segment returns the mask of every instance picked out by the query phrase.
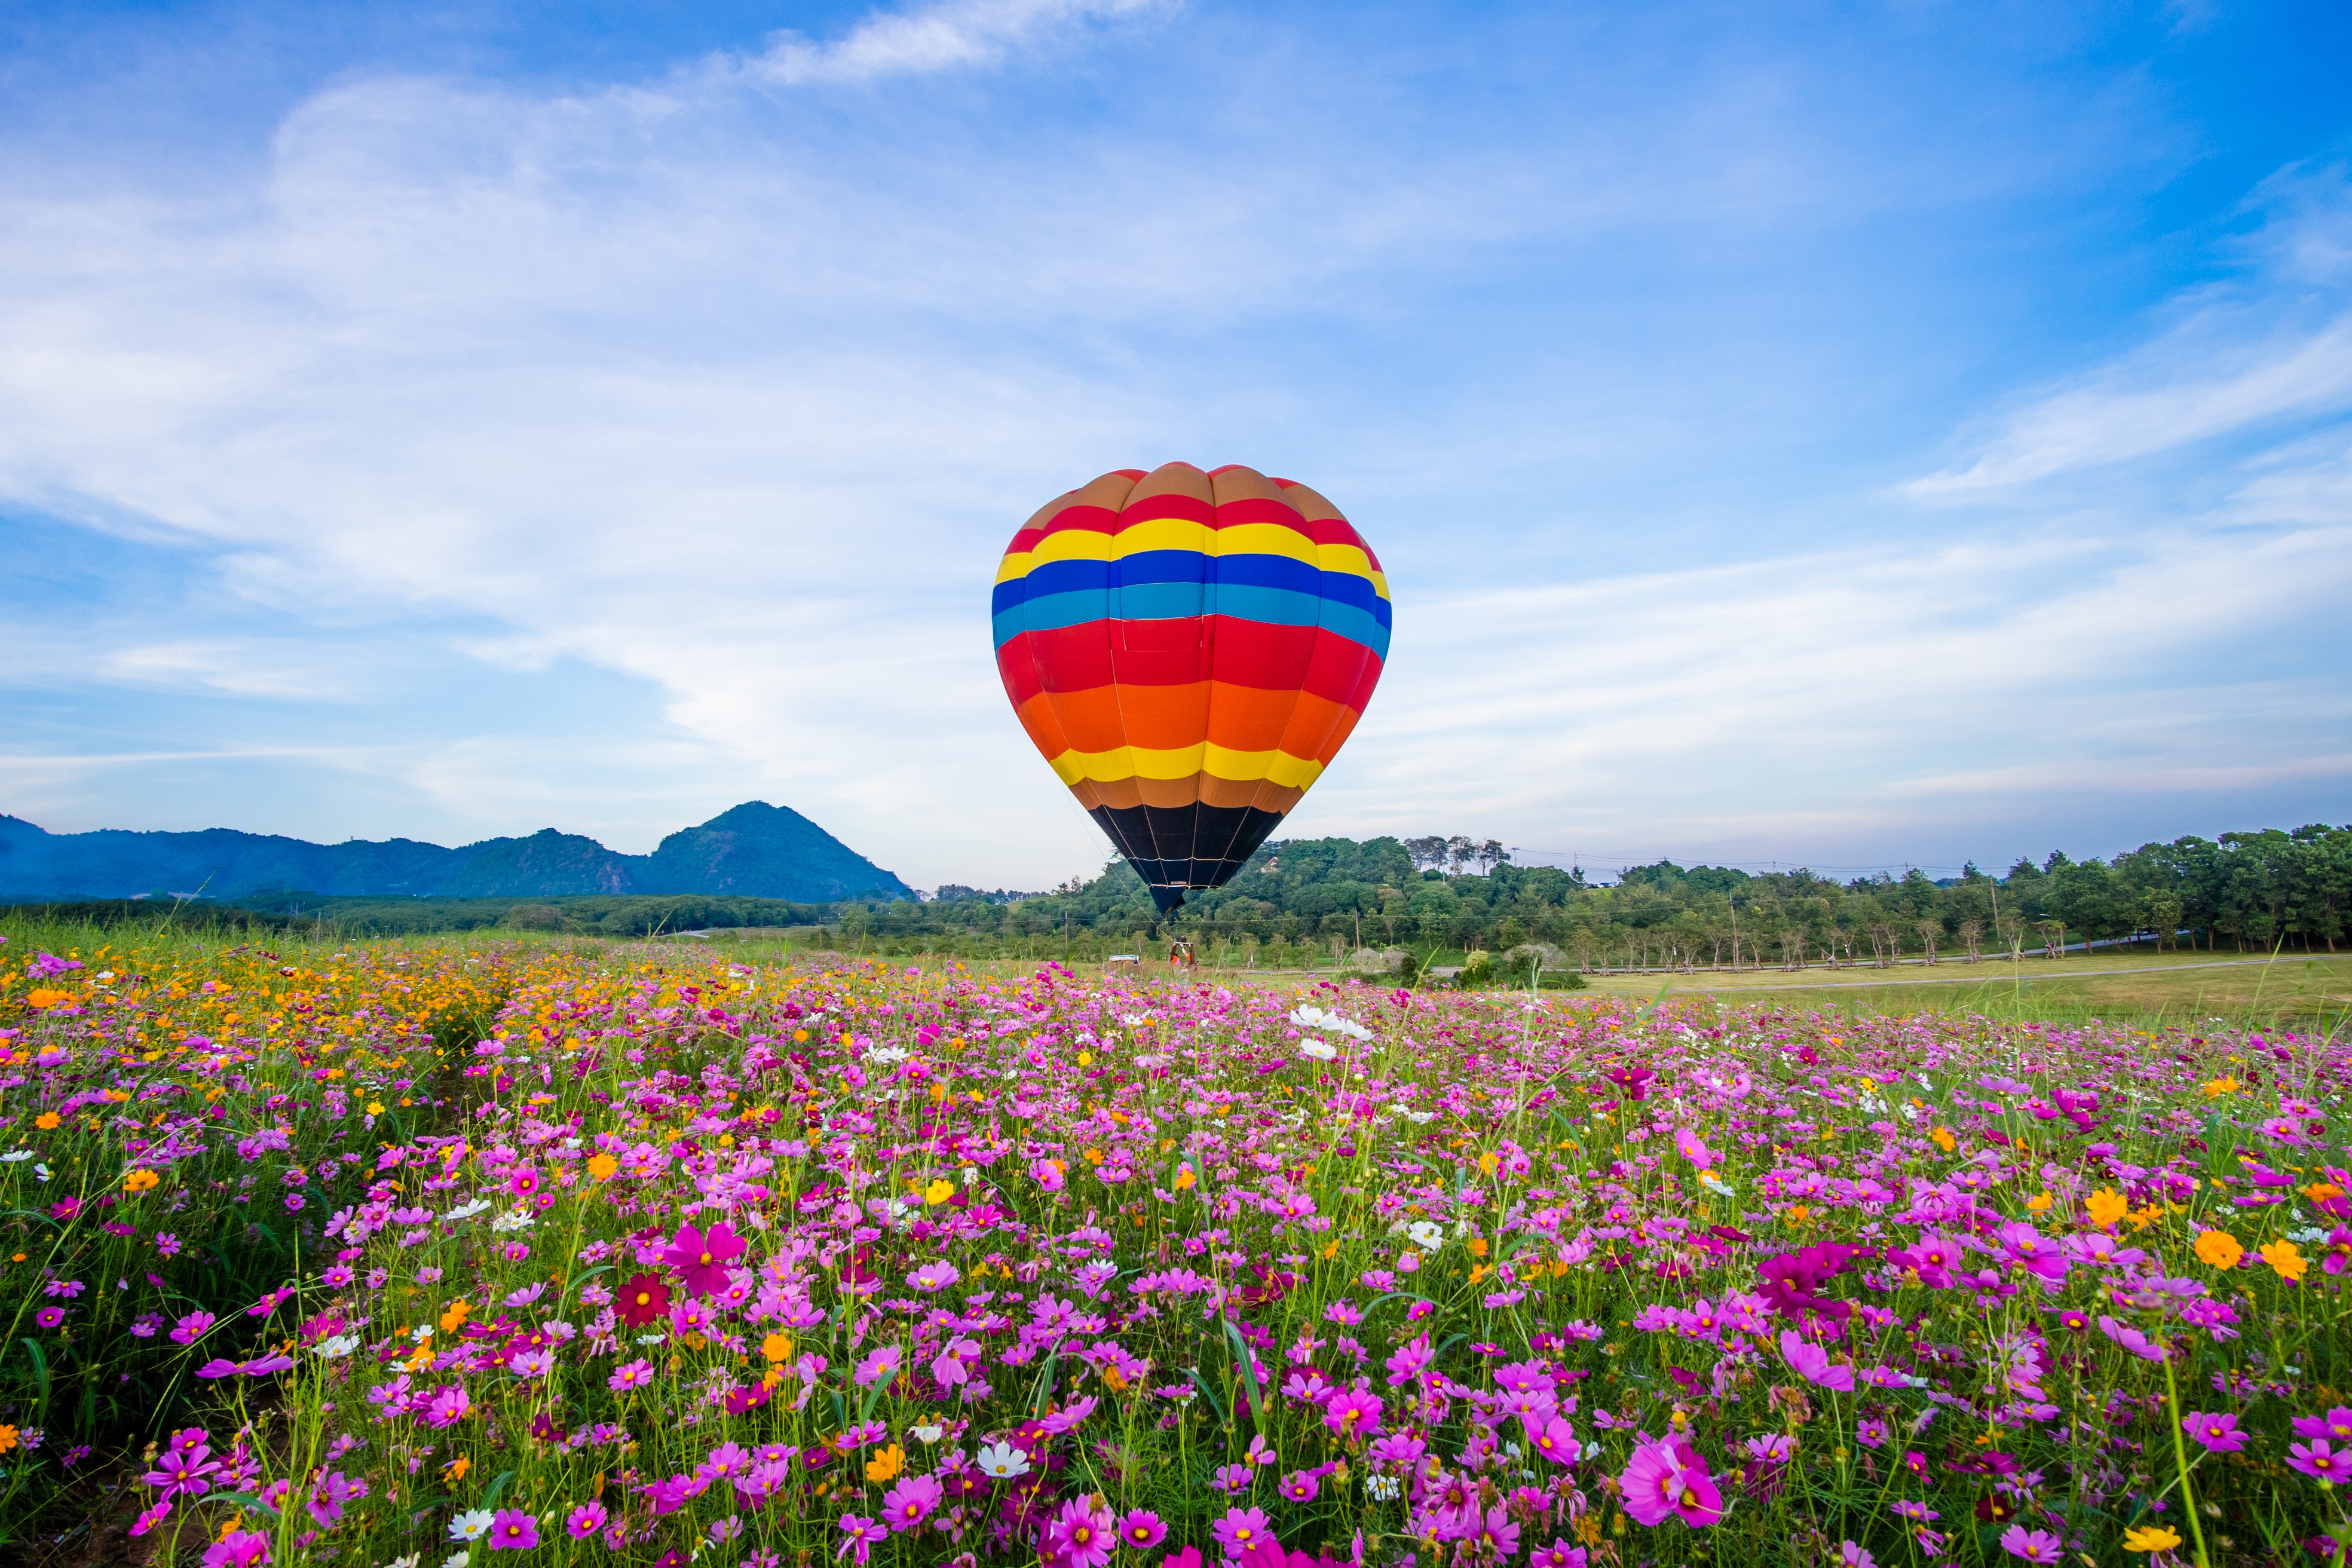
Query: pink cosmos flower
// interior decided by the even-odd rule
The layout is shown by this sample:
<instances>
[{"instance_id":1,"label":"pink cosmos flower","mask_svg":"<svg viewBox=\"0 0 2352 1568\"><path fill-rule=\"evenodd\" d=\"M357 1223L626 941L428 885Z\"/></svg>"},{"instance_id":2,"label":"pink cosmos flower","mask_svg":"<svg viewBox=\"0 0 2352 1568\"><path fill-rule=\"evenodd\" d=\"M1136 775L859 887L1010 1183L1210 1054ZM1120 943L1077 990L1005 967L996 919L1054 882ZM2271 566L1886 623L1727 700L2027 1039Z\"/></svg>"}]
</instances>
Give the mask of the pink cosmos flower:
<instances>
[{"instance_id":1,"label":"pink cosmos flower","mask_svg":"<svg viewBox=\"0 0 2352 1568\"><path fill-rule=\"evenodd\" d=\"M1677 1129L1675 1133L1675 1140L1678 1152L1695 1165L1703 1170L1709 1170L1719 1163L1714 1152L1693 1132L1686 1129Z\"/></svg>"},{"instance_id":2,"label":"pink cosmos flower","mask_svg":"<svg viewBox=\"0 0 2352 1568\"><path fill-rule=\"evenodd\" d=\"M2288 1462L2297 1471L2324 1481L2340 1482L2352 1473L2352 1454L2335 1452L2327 1441L2320 1440L2307 1444L2290 1445Z\"/></svg>"},{"instance_id":3,"label":"pink cosmos flower","mask_svg":"<svg viewBox=\"0 0 2352 1568\"><path fill-rule=\"evenodd\" d=\"M1581 1451L1570 1425L1565 1417L1554 1415L1540 1422L1533 1418L1523 1418L1522 1424L1529 1447L1551 1462L1564 1466L1573 1463Z\"/></svg>"},{"instance_id":4,"label":"pink cosmos flower","mask_svg":"<svg viewBox=\"0 0 2352 1568\"><path fill-rule=\"evenodd\" d=\"M532 1514L522 1510L505 1510L498 1512L488 1533L490 1550L529 1551L540 1546L537 1518Z\"/></svg>"},{"instance_id":5,"label":"pink cosmos flower","mask_svg":"<svg viewBox=\"0 0 2352 1568\"><path fill-rule=\"evenodd\" d=\"M1530 1558L1530 1568L1587 1568L1587 1552L1583 1547L1571 1545L1562 1539L1556 1539L1549 1546L1532 1552Z\"/></svg>"},{"instance_id":6,"label":"pink cosmos flower","mask_svg":"<svg viewBox=\"0 0 2352 1568\"><path fill-rule=\"evenodd\" d=\"M608 1518L607 1510L599 1501L592 1500L572 1510L566 1521L566 1532L574 1540L586 1540L602 1529Z\"/></svg>"},{"instance_id":7,"label":"pink cosmos flower","mask_svg":"<svg viewBox=\"0 0 2352 1568\"><path fill-rule=\"evenodd\" d=\"M1302 1470L1286 1475L1277 1485L1277 1493L1286 1500L1301 1504L1313 1501L1319 1492L1319 1480L1312 1471Z\"/></svg>"},{"instance_id":8,"label":"pink cosmos flower","mask_svg":"<svg viewBox=\"0 0 2352 1568\"><path fill-rule=\"evenodd\" d=\"M1488 1561L1507 1562L1517 1554L1519 1542L1519 1528L1510 1521L1506 1506L1498 1504L1486 1510L1481 1524L1467 1537L1480 1547L1489 1550L1481 1554Z\"/></svg>"},{"instance_id":9,"label":"pink cosmos flower","mask_svg":"<svg viewBox=\"0 0 2352 1568\"><path fill-rule=\"evenodd\" d=\"M449 1426L464 1417L470 1409L470 1398L464 1385L453 1385L436 1391L426 1403L425 1418L427 1425L437 1428Z\"/></svg>"},{"instance_id":10,"label":"pink cosmos flower","mask_svg":"<svg viewBox=\"0 0 2352 1568\"><path fill-rule=\"evenodd\" d=\"M1148 1550L1160 1544L1166 1538L1167 1529L1156 1512L1141 1509L1129 1511L1118 1521L1118 1535L1122 1543L1139 1552Z\"/></svg>"},{"instance_id":11,"label":"pink cosmos flower","mask_svg":"<svg viewBox=\"0 0 2352 1568\"><path fill-rule=\"evenodd\" d=\"M2339 1407L2331 1408L2325 1416L2297 1416L2293 1418L2292 1426L2295 1434L2305 1437L2329 1438L2338 1442L2352 1442L2352 1407Z\"/></svg>"},{"instance_id":12,"label":"pink cosmos flower","mask_svg":"<svg viewBox=\"0 0 2352 1568\"><path fill-rule=\"evenodd\" d=\"M943 1494L940 1481L931 1476L908 1476L898 1482L884 1497L882 1519L893 1532L902 1532L915 1528L937 1507Z\"/></svg>"},{"instance_id":13,"label":"pink cosmos flower","mask_svg":"<svg viewBox=\"0 0 2352 1568\"><path fill-rule=\"evenodd\" d=\"M1805 1341L1794 1330L1784 1330L1779 1337L1780 1349L1791 1370L1809 1382L1834 1392L1853 1392L1855 1385L1853 1370L1850 1365L1832 1364L1825 1350Z\"/></svg>"},{"instance_id":14,"label":"pink cosmos flower","mask_svg":"<svg viewBox=\"0 0 2352 1568\"><path fill-rule=\"evenodd\" d=\"M661 1259L688 1290L698 1295L708 1295L727 1286L729 1279L727 1265L746 1249L746 1242L735 1235L723 1220L705 1233L683 1222L672 1241L661 1254Z\"/></svg>"},{"instance_id":15,"label":"pink cosmos flower","mask_svg":"<svg viewBox=\"0 0 2352 1568\"><path fill-rule=\"evenodd\" d=\"M222 1467L209 1458L209 1450L202 1446L190 1449L171 1448L159 1457L154 1469L141 1477L142 1485L158 1489L164 1500L182 1495L197 1496L209 1489L210 1479Z\"/></svg>"},{"instance_id":16,"label":"pink cosmos flower","mask_svg":"<svg viewBox=\"0 0 2352 1568\"><path fill-rule=\"evenodd\" d=\"M269 1536L260 1531L234 1531L206 1550L203 1558L204 1568L259 1568L271 1561Z\"/></svg>"},{"instance_id":17,"label":"pink cosmos flower","mask_svg":"<svg viewBox=\"0 0 2352 1568\"><path fill-rule=\"evenodd\" d=\"M1638 1446L1620 1482L1627 1511L1644 1526L1654 1527L1676 1515L1694 1527L1709 1526L1722 1519L1721 1495L1702 1460L1687 1444L1678 1440Z\"/></svg>"},{"instance_id":18,"label":"pink cosmos flower","mask_svg":"<svg viewBox=\"0 0 2352 1568\"><path fill-rule=\"evenodd\" d=\"M2033 1564L2057 1564L2063 1561L2063 1543L2058 1536L2044 1531L2028 1531L2022 1525L2011 1525L2001 1534L2000 1543L2005 1552Z\"/></svg>"},{"instance_id":19,"label":"pink cosmos flower","mask_svg":"<svg viewBox=\"0 0 2352 1568\"><path fill-rule=\"evenodd\" d=\"M851 1514L845 1514L838 1520L838 1527L845 1538L835 1553L836 1560L854 1551L856 1563L862 1565L869 1561L872 1546L887 1539L887 1529L876 1521Z\"/></svg>"},{"instance_id":20,"label":"pink cosmos flower","mask_svg":"<svg viewBox=\"0 0 2352 1568\"><path fill-rule=\"evenodd\" d=\"M1325 1423L1329 1429L1342 1438L1372 1436L1382 1430L1384 1403L1379 1396L1369 1392L1347 1391L1332 1394L1323 1406Z\"/></svg>"},{"instance_id":21,"label":"pink cosmos flower","mask_svg":"<svg viewBox=\"0 0 2352 1568\"><path fill-rule=\"evenodd\" d=\"M167 1500L156 1503L140 1513L128 1533L135 1538L145 1534L172 1512L173 1505Z\"/></svg>"},{"instance_id":22,"label":"pink cosmos flower","mask_svg":"<svg viewBox=\"0 0 2352 1568\"><path fill-rule=\"evenodd\" d=\"M1227 1556L1236 1558L1261 1542L1273 1539L1272 1524L1261 1510L1232 1508L1211 1526L1213 1537Z\"/></svg>"},{"instance_id":23,"label":"pink cosmos flower","mask_svg":"<svg viewBox=\"0 0 2352 1568\"><path fill-rule=\"evenodd\" d=\"M1097 1512L1090 1499L1082 1496L1064 1504L1046 1533L1043 1554L1061 1568L1105 1568L1119 1541L1115 1520L1108 1511Z\"/></svg>"},{"instance_id":24,"label":"pink cosmos flower","mask_svg":"<svg viewBox=\"0 0 2352 1568\"><path fill-rule=\"evenodd\" d=\"M2181 1422L2183 1429L2209 1451L2229 1453L2242 1450L2248 1435L2239 1429L2235 1415L2193 1412Z\"/></svg>"},{"instance_id":25,"label":"pink cosmos flower","mask_svg":"<svg viewBox=\"0 0 2352 1568\"><path fill-rule=\"evenodd\" d=\"M625 1392L651 1384L654 1377L653 1368L649 1361L640 1358L617 1368L608 1378L608 1386L615 1392Z\"/></svg>"},{"instance_id":26,"label":"pink cosmos flower","mask_svg":"<svg viewBox=\"0 0 2352 1568\"><path fill-rule=\"evenodd\" d=\"M2150 1341L2141 1331L2120 1322L2109 1314L2101 1314L2097 1320L2098 1326L2103 1333L2134 1355L2145 1360L2161 1362L2168 1358L2168 1348Z\"/></svg>"}]
</instances>

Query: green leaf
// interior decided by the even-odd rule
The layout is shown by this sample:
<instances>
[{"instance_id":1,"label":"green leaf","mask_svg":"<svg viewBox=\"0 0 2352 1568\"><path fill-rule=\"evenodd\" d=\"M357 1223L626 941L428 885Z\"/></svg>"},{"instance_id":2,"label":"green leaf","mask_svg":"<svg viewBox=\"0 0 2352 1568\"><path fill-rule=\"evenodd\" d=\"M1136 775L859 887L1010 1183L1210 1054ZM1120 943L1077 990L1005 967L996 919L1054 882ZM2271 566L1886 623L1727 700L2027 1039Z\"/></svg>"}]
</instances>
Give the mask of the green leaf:
<instances>
[{"instance_id":1,"label":"green leaf","mask_svg":"<svg viewBox=\"0 0 2352 1568\"><path fill-rule=\"evenodd\" d=\"M604 1264L587 1270L572 1278L564 1288L565 1293L569 1294L576 1289L587 1280L605 1272L612 1271L615 1266L611 1264Z\"/></svg>"},{"instance_id":2,"label":"green leaf","mask_svg":"<svg viewBox=\"0 0 2352 1568\"><path fill-rule=\"evenodd\" d=\"M1214 1392L1197 1368L1187 1370L1186 1376L1196 1387L1221 1426L1230 1425L1224 1410Z\"/></svg>"},{"instance_id":3,"label":"green leaf","mask_svg":"<svg viewBox=\"0 0 2352 1568\"><path fill-rule=\"evenodd\" d=\"M249 1510L258 1512L276 1519L280 1511L254 1494L244 1492L216 1492L202 1500L206 1502L226 1501Z\"/></svg>"},{"instance_id":4,"label":"green leaf","mask_svg":"<svg viewBox=\"0 0 2352 1568\"><path fill-rule=\"evenodd\" d=\"M1046 1404L1050 1399L1055 1384L1055 1373L1058 1359L1058 1352L1049 1353L1040 1368L1035 1393L1032 1402L1034 1416L1042 1416Z\"/></svg>"},{"instance_id":5,"label":"green leaf","mask_svg":"<svg viewBox=\"0 0 2352 1568\"><path fill-rule=\"evenodd\" d=\"M1265 1422L1265 1397L1255 1370L1254 1359L1235 1323L1229 1319L1223 1322L1224 1332L1233 1351L1235 1367L1247 1393L1255 1421L1262 1427Z\"/></svg>"},{"instance_id":6,"label":"green leaf","mask_svg":"<svg viewBox=\"0 0 2352 1568\"><path fill-rule=\"evenodd\" d=\"M484 1508L494 1508L504 1490L518 1472L513 1469L507 1469L495 1478L484 1493L480 1505Z\"/></svg>"},{"instance_id":7,"label":"green leaf","mask_svg":"<svg viewBox=\"0 0 2352 1568\"><path fill-rule=\"evenodd\" d=\"M30 1338L24 1338L18 1342L24 1345L33 1362L37 1390L37 1413L46 1418L51 1392L50 1374L46 1356L38 1343Z\"/></svg>"}]
</instances>

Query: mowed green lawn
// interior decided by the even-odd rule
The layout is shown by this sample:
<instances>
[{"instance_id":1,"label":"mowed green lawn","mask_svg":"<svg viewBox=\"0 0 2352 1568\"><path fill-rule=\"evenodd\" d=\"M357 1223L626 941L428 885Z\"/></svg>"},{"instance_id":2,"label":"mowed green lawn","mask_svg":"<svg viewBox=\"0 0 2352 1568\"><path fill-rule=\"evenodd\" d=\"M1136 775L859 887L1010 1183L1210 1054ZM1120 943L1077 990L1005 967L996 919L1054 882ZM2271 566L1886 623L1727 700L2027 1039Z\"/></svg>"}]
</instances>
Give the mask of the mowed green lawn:
<instances>
[{"instance_id":1,"label":"mowed green lawn","mask_svg":"<svg viewBox=\"0 0 2352 1568\"><path fill-rule=\"evenodd\" d=\"M1746 1003L1768 998L1804 1008L1829 1005L1882 1013L1957 1009L2049 1018L2097 1017L2183 1023L2216 1018L2326 1028L2352 1013L2352 955L2186 953L2073 956L2064 959L1858 969L1631 974L1592 977L1589 985L1597 993L1640 996L1711 994Z\"/></svg>"}]
</instances>

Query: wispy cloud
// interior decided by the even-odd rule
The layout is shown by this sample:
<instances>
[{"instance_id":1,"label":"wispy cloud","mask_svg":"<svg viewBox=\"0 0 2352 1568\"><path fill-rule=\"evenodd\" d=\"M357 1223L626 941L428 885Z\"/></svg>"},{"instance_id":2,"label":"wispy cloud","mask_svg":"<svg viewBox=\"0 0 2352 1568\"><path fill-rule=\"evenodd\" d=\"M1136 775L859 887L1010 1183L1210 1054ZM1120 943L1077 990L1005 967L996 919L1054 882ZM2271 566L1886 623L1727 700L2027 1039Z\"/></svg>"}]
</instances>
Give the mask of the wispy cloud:
<instances>
[{"instance_id":1,"label":"wispy cloud","mask_svg":"<svg viewBox=\"0 0 2352 1568\"><path fill-rule=\"evenodd\" d=\"M2352 255L2345 245L2352 227L2352 183L2340 169L2320 176L2281 177L2257 197L2271 217L2264 231L2244 245L2252 264L2241 279L2192 289L2174 303L2178 323L2146 344L2029 402L1968 460L1905 487L1921 500L1962 496L2155 455L2300 416L2336 414L2352 407Z\"/></svg>"},{"instance_id":2,"label":"wispy cloud","mask_svg":"<svg viewBox=\"0 0 2352 1568\"><path fill-rule=\"evenodd\" d=\"M1104 19L1131 16L1155 8L1161 0L956 0L908 12L876 12L837 40L812 41L789 34L777 37L763 52L740 63L745 75L786 85L828 81L867 81L877 78L995 64L1010 51L1032 46L1049 36Z\"/></svg>"}]
</instances>

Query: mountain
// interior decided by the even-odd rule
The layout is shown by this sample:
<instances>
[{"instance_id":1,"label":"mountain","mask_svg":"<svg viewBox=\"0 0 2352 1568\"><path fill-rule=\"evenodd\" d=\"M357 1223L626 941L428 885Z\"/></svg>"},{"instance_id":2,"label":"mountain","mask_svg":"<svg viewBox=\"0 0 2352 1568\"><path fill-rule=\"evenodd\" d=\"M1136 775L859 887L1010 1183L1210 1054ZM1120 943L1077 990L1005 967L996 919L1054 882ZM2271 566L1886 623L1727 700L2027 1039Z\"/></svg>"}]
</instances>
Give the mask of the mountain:
<instances>
[{"instance_id":1,"label":"mountain","mask_svg":"<svg viewBox=\"0 0 2352 1568\"><path fill-rule=\"evenodd\" d=\"M262 890L300 889L322 894L470 897L583 894L725 894L821 902L852 897L912 898L912 890L795 811L751 801L665 837L650 856L621 855L587 837L547 829L525 837L494 838L452 849L405 839L326 844L223 829L175 833L105 830L55 836L23 819L0 814L0 900L116 898L170 892L228 899Z\"/></svg>"}]
</instances>

